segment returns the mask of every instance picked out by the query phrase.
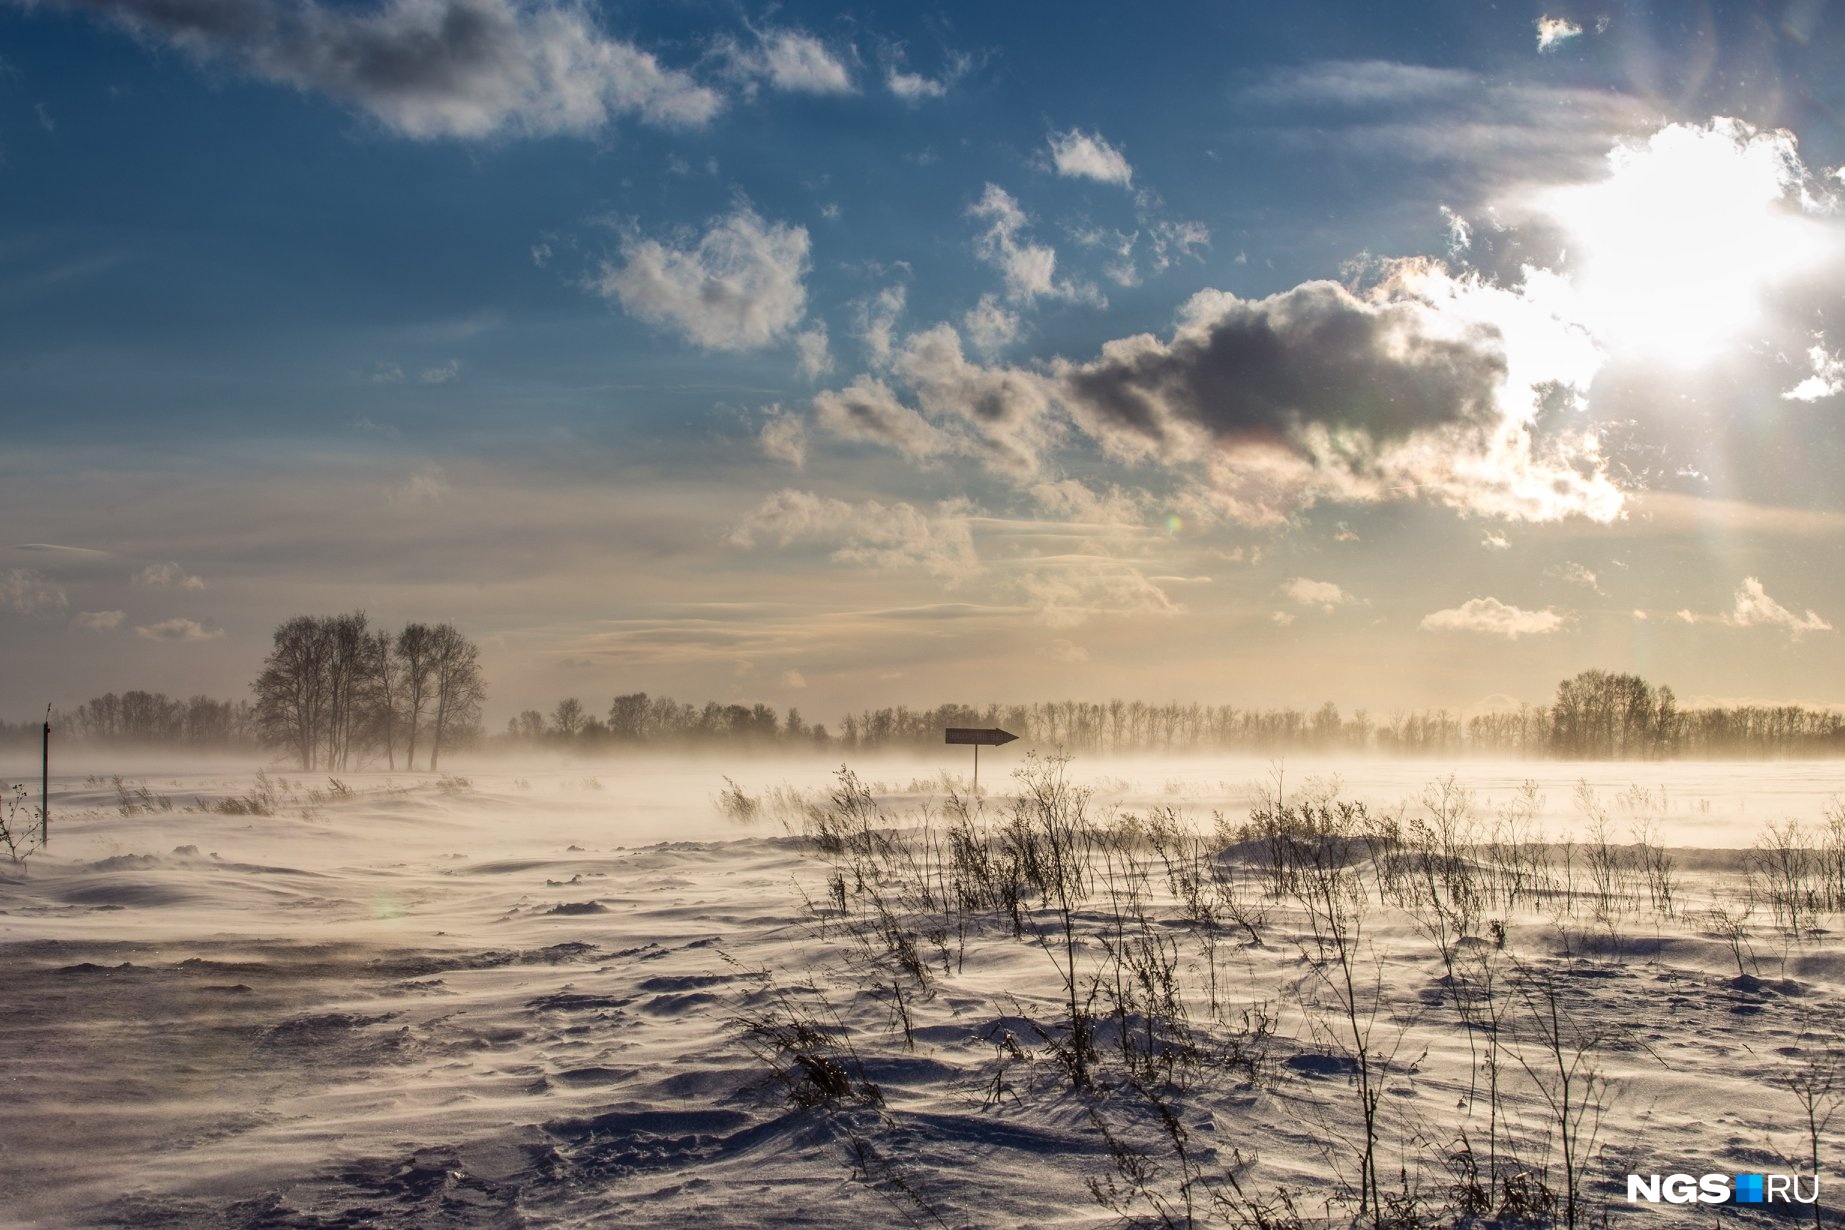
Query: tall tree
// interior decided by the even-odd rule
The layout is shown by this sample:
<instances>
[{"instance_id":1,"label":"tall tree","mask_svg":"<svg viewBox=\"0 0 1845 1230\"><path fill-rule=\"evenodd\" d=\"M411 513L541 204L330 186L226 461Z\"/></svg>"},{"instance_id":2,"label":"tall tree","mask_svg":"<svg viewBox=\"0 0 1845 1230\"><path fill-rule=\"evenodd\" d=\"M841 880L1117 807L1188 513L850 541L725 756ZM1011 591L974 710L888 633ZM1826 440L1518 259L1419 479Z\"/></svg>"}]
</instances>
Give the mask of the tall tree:
<instances>
[{"instance_id":1,"label":"tall tree","mask_svg":"<svg viewBox=\"0 0 1845 1230\"><path fill-rule=\"evenodd\" d=\"M328 667L332 652L330 620L299 615L284 622L274 633L272 650L253 686L256 696L256 721L260 740L267 745L291 747L304 771L314 770L328 704Z\"/></svg>"},{"instance_id":2,"label":"tall tree","mask_svg":"<svg viewBox=\"0 0 1845 1230\"><path fill-rule=\"evenodd\" d=\"M413 771L418 738L424 715L432 699L432 682L435 658L434 629L422 623L409 623L398 635L396 647L399 675L399 699L407 740L406 768Z\"/></svg>"},{"instance_id":3,"label":"tall tree","mask_svg":"<svg viewBox=\"0 0 1845 1230\"><path fill-rule=\"evenodd\" d=\"M480 669L478 647L451 625L443 623L431 630L431 674L434 710L431 726L430 769L437 770L443 742L473 728L478 723L482 704L486 697L486 686Z\"/></svg>"}]
</instances>

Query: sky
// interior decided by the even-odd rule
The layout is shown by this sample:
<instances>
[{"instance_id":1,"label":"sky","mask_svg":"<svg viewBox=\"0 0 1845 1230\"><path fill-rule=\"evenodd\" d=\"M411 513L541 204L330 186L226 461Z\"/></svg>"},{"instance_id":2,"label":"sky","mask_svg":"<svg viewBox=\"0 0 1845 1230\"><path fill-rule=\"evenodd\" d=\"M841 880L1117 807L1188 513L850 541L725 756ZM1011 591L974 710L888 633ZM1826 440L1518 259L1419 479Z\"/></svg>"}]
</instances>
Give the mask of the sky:
<instances>
[{"instance_id":1,"label":"sky","mask_svg":"<svg viewBox=\"0 0 1845 1230\"><path fill-rule=\"evenodd\" d=\"M126 688L244 697L283 618L361 609L381 624L450 620L482 645L490 723L576 695L595 713L623 691L801 707L811 721L863 706L1107 697L1392 710L1541 703L1580 669L1632 670L1694 702L1845 703L1845 439L1845 3L1422 3L912 6L460 0L0 0L0 647L9 719Z\"/></svg>"}]
</instances>

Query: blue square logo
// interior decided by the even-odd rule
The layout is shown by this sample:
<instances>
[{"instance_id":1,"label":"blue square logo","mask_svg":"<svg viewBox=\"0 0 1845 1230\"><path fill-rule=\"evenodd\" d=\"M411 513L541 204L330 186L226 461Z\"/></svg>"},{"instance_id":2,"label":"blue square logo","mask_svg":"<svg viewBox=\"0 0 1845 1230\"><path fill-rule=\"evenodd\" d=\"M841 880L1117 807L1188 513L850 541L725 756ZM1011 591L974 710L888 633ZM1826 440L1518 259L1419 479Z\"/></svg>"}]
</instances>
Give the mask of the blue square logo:
<instances>
[{"instance_id":1,"label":"blue square logo","mask_svg":"<svg viewBox=\"0 0 1845 1230\"><path fill-rule=\"evenodd\" d=\"M1761 1174L1736 1175L1735 1181L1734 1200L1738 1203L1764 1203L1764 1180Z\"/></svg>"}]
</instances>

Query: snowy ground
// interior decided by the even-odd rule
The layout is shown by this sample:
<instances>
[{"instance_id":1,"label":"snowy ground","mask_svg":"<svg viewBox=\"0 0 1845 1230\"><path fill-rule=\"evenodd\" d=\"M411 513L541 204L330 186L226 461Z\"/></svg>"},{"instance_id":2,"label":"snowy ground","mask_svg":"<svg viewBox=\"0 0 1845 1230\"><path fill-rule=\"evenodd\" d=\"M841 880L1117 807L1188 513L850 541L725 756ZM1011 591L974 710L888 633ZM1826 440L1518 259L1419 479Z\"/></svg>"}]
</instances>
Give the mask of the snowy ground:
<instances>
[{"instance_id":1,"label":"snowy ground","mask_svg":"<svg viewBox=\"0 0 1845 1230\"><path fill-rule=\"evenodd\" d=\"M287 771L269 816L187 810L252 795L254 770L55 779L52 846L20 872L0 869L0 1223L119 1226L1104 1225L1147 1219L1229 1225L1349 1216L1362 1185L1362 1091L1376 1090L1375 1166L1385 1195L1437 1225L1453 1221L1493 1152L1502 1156L1487 1215L1505 1210L1509 1192L1567 1188L1546 1055L1570 1061L1583 1224L1788 1223L1750 1210L1628 1208L1626 1173L1812 1172L1797 1086L1845 1092L1826 1055L1845 995L1845 956L1830 912L1778 926L1759 858L1754 909L1745 872L1762 826L1797 818L1817 860L1836 765L1456 766L1483 834L1534 776L1542 799L1524 831L1569 846L1570 891L1505 909L1481 907L1444 950L1431 930L1440 914L1386 904L1361 859L1346 868L1363 897L1345 966L1333 960L1306 900L1262 893L1262 849L1244 842L1218 855L1253 922L1197 916L1150 847L1117 836L1072 915L1071 946L1039 896L1013 917L920 894L903 869L941 876L942 785L911 764L858 765L884 817L910 837L828 852L797 836L830 780L825 766L704 761L341 776L349 793ZM1171 807L1197 832L1246 819L1269 765L1198 761L1073 764L1100 826ZM1290 764L1282 791L1338 790L1413 820L1432 766ZM1577 778L1587 773L1619 846L1613 897L1599 893ZM1670 853L1673 909L1657 909L1631 837L1638 822ZM1067 962L1094 1030L1086 1082L1073 1073ZM1014 783L993 756L979 825L1001 824ZM721 805L728 771L759 810L746 822ZM1839 1133L1820 1132L1821 1182L1838 1173ZM1176 989L1164 1001L1133 974L1161 967Z\"/></svg>"}]
</instances>

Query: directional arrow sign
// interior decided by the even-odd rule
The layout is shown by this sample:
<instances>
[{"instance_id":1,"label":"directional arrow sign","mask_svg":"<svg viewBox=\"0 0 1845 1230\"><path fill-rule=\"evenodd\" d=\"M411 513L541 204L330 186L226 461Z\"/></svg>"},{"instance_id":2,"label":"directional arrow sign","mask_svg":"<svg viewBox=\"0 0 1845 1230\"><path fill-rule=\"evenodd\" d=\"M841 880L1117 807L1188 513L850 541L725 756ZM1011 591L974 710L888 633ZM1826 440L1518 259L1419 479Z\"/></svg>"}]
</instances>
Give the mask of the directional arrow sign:
<instances>
[{"instance_id":1,"label":"directional arrow sign","mask_svg":"<svg viewBox=\"0 0 1845 1230\"><path fill-rule=\"evenodd\" d=\"M1016 740L1017 736L998 728L947 728L945 732L945 743L952 745L999 746Z\"/></svg>"}]
</instances>

